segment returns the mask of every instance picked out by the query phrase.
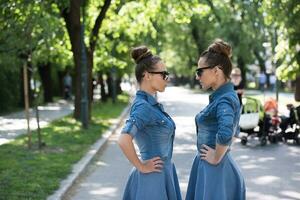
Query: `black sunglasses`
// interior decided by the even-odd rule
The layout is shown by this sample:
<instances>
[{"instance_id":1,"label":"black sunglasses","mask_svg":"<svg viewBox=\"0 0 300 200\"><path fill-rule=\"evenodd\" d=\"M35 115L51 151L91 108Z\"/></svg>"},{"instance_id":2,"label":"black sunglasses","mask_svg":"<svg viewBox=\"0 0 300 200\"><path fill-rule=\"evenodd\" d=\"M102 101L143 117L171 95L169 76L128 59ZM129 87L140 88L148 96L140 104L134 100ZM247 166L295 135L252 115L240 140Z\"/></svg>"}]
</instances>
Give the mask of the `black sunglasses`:
<instances>
[{"instance_id":1,"label":"black sunglasses","mask_svg":"<svg viewBox=\"0 0 300 200\"><path fill-rule=\"evenodd\" d=\"M196 75L197 77L201 77L204 71L204 69L214 68L216 66L210 66L206 67L198 68L196 70Z\"/></svg>"},{"instance_id":2,"label":"black sunglasses","mask_svg":"<svg viewBox=\"0 0 300 200\"><path fill-rule=\"evenodd\" d=\"M155 74L160 74L163 78L164 80L168 80L169 76L169 72L165 71L156 71L158 72L152 71L148 71L148 73Z\"/></svg>"}]
</instances>

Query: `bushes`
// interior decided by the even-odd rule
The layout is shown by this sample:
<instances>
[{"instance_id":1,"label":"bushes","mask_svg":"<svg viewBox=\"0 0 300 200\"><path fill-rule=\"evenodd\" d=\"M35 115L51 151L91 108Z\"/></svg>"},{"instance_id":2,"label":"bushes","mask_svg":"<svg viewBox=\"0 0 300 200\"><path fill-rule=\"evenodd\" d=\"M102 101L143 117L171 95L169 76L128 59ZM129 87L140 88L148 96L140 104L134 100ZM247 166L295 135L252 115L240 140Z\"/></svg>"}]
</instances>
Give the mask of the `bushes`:
<instances>
[{"instance_id":1,"label":"bushes","mask_svg":"<svg viewBox=\"0 0 300 200\"><path fill-rule=\"evenodd\" d=\"M1 114L15 109L20 106L21 89L22 85L22 80L20 79L21 75L20 76L20 71L10 70L1 66L0 67L0 112Z\"/></svg>"}]
</instances>

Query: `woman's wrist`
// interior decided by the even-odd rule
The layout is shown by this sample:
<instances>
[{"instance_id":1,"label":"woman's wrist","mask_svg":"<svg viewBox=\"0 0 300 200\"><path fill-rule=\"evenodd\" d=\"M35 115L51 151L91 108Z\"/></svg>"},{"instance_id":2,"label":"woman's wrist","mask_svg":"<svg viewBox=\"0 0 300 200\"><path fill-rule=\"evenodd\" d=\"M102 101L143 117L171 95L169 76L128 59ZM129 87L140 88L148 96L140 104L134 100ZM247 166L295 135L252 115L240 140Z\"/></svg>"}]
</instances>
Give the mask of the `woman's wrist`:
<instances>
[{"instance_id":1,"label":"woman's wrist","mask_svg":"<svg viewBox=\"0 0 300 200\"><path fill-rule=\"evenodd\" d=\"M140 160L136 166L137 170L143 173L144 171L144 165Z\"/></svg>"},{"instance_id":2,"label":"woman's wrist","mask_svg":"<svg viewBox=\"0 0 300 200\"><path fill-rule=\"evenodd\" d=\"M214 156L214 164L219 164L221 160L221 158L219 157L217 157L216 153Z\"/></svg>"}]
</instances>

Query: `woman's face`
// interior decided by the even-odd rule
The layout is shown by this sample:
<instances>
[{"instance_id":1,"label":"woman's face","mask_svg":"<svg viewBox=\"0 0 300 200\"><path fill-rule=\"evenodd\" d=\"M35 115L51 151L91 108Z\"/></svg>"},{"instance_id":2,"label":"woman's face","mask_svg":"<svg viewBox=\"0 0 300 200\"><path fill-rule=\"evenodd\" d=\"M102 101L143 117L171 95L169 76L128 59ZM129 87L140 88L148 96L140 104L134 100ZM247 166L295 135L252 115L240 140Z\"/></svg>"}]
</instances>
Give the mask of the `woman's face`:
<instances>
[{"instance_id":1,"label":"woman's face","mask_svg":"<svg viewBox=\"0 0 300 200\"><path fill-rule=\"evenodd\" d=\"M198 67L196 71L196 78L199 82L202 88L202 89L206 90L212 87L216 80L215 66L211 68L211 67L207 65L204 58L201 57L199 60L198 65Z\"/></svg>"},{"instance_id":2,"label":"woman's face","mask_svg":"<svg viewBox=\"0 0 300 200\"><path fill-rule=\"evenodd\" d=\"M169 79L169 74L166 69L166 67L164 63L160 61L155 65L155 69L151 71L148 72L151 77L150 79L150 83L152 90L156 92L156 91L163 92L165 89L167 85Z\"/></svg>"},{"instance_id":3,"label":"woman's face","mask_svg":"<svg viewBox=\"0 0 300 200\"><path fill-rule=\"evenodd\" d=\"M235 86L239 85L242 80L241 75L239 74L231 74L231 81Z\"/></svg>"}]
</instances>

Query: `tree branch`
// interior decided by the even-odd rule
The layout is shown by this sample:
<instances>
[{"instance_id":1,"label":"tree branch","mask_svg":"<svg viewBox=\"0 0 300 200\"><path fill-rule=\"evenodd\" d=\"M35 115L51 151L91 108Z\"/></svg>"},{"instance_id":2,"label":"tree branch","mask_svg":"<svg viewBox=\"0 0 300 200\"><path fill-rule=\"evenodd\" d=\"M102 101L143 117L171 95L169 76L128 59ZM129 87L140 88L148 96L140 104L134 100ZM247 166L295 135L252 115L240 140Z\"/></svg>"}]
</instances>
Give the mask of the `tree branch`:
<instances>
[{"instance_id":1,"label":"tree branch","mask_svg":"<svg viewBox=\"0 0 300 200\"><path fill-rule=\"evenodd\" d=\"M222 21L219 15L218 15L216 10L211 0L206 0L212 10L212 11L214 14L218 22L221 23Z\"/></svg>"},{"instance_id":2,"label":"tree branch","mask_svg":"<svg viewBox=\"0 0 300 200\"><path fill-rule=\"evenodd\" d=\"M103 21L105 17L105 15L111 3L111 0L105 0L103 7L102 7L100 12L96 20L90 36L90 50L93 52L95 48L96 43L98 38L99 31L101 27Z\"/></svg>"}]
</instances>

